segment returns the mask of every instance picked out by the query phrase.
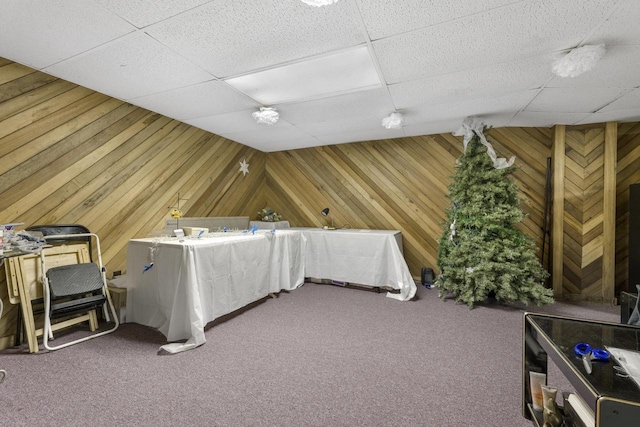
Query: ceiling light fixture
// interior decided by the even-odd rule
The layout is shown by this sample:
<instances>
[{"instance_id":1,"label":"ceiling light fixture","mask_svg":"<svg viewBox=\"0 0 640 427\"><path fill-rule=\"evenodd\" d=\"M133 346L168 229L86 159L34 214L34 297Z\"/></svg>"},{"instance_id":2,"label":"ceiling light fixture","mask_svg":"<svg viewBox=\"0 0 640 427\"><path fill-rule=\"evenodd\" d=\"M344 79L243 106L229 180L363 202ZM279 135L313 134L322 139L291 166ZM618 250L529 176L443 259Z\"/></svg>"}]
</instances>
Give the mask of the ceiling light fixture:
<instances>
[{"instance_id":1,"label":"ceiling light fixture","mask_svg":"<svg viewBox=\"0 0 640 427\"><path fill-rule=\"evenodd\" d=\"M592 69L595 65L603 56L605 52L605 44L600 44L598 45L587 45L573 49L566 55L560 59L554 62L552 70L554 74L560 77L575 77L583 73Z\"/></svg>"},{"instance_id":2,"label":"ceiling light fixture","mask_svg":"<svg viewBox=\"0 0 640 427\"><path fill-rule=\"evenodd\" d=\"M253 112L252 115L258 124L264 124L269 126L274 124L278 121L279 117L279 113L275 107L260 107L260 111Z\"/></svg>"},{"instance_id":3,"label":"ceiling light fixture","mask_svg":"<svg viewBox=\"0 0 640 427\"><path fill-rule=\"evenodd\" d=\"M332 4L337 2L339 0L300 0L304 3L313 6L319 7Z\"/></svg>"},{"instance_id":4,"label":"ceiling light fixture","mask_svg":"<svg viewBox=\"0 0 640 427\"><path fill-rule=\"evenodd\" d=\"M368 47L364 45L319 56L252 73L226 79L226 83L255 100L258 104L263 106L276 105L288 102L324 98L331 96L382 87L380 79Z\"/></svg>"},{"instance_id":5,"label":"ceiling light fixture","mask_svg":"<svg viewBox=\"0 0 640 427\"><path fill-rule=\"evenodd\" d=\"M388 116L382 119L382 126L388 129L397 129L402 127L404 123L404 119L402 114L397 112L393 112Z\"/></svg>"}]
</instances>

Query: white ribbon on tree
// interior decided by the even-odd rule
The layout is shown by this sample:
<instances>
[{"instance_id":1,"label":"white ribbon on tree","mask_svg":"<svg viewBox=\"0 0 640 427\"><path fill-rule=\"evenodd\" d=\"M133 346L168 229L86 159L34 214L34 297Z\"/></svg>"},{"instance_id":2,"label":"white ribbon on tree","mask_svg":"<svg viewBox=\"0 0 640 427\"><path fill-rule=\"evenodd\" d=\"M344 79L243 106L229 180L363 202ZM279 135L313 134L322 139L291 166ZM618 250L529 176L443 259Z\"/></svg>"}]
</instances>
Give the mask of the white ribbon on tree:
<instances>
[{"instance_id":1,"label":"white ribbon on tree","mask_svg":"<svg viewBox=\"0 0 640 427\"><path fill-rule=\"evenodd\" d=\"M500 169L506 168L512 166L515 161L515 156L512 156L507 162L506 158L497 158L496 153L491 144L487 140L483 133L484 127L484 123L472 117L468 117L464 119L461 127L457 131L452 134L455 136L464 136L463 140L464 152L466 152L467 146L475 134L479 137L480 141L487 149L487 153L491 159L495 168Z\"/></svg>"}]
</instances>

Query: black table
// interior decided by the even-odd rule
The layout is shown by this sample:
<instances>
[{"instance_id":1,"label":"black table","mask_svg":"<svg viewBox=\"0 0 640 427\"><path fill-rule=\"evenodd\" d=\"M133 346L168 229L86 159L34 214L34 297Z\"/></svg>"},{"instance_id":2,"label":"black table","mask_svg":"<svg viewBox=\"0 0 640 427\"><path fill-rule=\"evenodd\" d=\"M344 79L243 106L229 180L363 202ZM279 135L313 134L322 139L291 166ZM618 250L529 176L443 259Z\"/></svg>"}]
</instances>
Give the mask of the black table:
<instances>
[{"instance_id":1,"label":"black table","mask_svg":"<svg viewBox=\"0 0 640 427\"><path fill-rule=\"evenodd\" d=\"M640 351L640 327L629 325L531 313L525 313L523 325L523 416L532 420L537 426L542 424L542 414L532 409L529 382L529 371L547 373L547 358L550 357L587 405L594 411L596 426L607 427L640 426L640 386L630 378L626 378L616 375L614 368L615 363L613 356L609 362L594 362L591 375L586 373L582 360L574 355L574 346L580 342L585 342L596 348L614 347L627 350Z\"/></svg>"}]
</instances>

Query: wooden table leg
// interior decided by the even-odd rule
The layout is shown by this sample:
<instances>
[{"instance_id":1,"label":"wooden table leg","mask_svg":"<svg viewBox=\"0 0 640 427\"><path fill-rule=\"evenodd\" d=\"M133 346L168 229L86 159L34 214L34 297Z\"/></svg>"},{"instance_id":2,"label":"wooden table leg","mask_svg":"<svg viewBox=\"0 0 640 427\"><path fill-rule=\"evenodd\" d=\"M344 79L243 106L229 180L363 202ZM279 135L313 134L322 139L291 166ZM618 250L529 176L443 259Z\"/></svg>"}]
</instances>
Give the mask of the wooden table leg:
<instances>
[{"instance_id":1,"label":"wooden table leg","mask_svg":"<svg viewBox=\"0 0 640 427\"><path fill-rule=\"evenodd\" d=\"M27 338L30 353L34 353L38 352L38 343L35 328L35 323L32 305L30 295L27 289L26 289L22 280L18 280L18 287L20 298L20 303L25 331Z\"/></svg>"},{"instance_id":2,"label":"wooden table leg","mask_svg":"<svg viewBox=\"0 0 640 427\"><path fill-rule=\"evenodd\" d=\"M36 334L35 329L35 323L34 318L33 311L30 299L23 288L21 291L21 304L25 329L26 334L30 353L38 353L38 343ZM25 298L24 296L28 296Z\"/></svg>"}]
</instances>

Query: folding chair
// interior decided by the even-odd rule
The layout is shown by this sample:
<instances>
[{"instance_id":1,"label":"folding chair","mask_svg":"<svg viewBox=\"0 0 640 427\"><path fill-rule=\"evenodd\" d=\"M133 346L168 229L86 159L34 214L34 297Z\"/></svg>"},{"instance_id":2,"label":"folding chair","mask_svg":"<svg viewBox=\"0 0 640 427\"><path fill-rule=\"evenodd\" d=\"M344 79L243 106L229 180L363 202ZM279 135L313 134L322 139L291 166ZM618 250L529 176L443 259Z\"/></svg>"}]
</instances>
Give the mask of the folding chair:
<instances>
[{"instance_id":1,"label":"folding chair","mask_svg":"<svg viewBox=\"0 0 640 427\"><path fill-rule=\"evenodd\" d=\"M51 237L46 245L57 246L76 243L85 243L88 255L88 261L93 262L92 247L92 241L91 237L79 236L78 235L90 233L88 228L79 224L44 224L26 227L24 231L40 233L43 236L60 235L75 235L66 239L56 238ZM16 346L21 343L22 319L23 314L19 309L16 325L17 330L16 335ZM31 299L30 304L38 306L38 309L31 311L35 315L44 313L43 298ZM97 320L94 314L90 320L92 332L97 326ZM28 329L26 332L30 342L30 350L33 345L37 346L37 342L32 344L31 342L33 338L28 336L29 332ZM41 329L36 330L36 337L42 334ZM87 259L82 256L78 252L78 258ZM24 328L27 328L29 322L25 322ZM22 281L28 281L28 277L24 277ZM16 266L12 265L15 271Z\"/></svg>"},{"instance_id":2,"label":"folding chair","mask_svg":"<svg viewBox=\"0 0 640 427\"><path fill-rule=\"evenodd\" d=\"M91 233L87 227L79 224L49 224L45 225L28 226L24 231L39 232L44 236L51 236L47 242L49 244L62 244L70 242L87 242L90 259L93 263L93 259L91 243L91 237L82 236ZM67 238L51 237L54 235L74 235Z\"/></svg>"},{"instance_id":3,"label":"folding chair","mask_svg":"<svg viewBox=\"0 0 640 427\"><path fill-rule=\"evenodd\" d=\"M43 235L46 242L52 241L59 242L83 239L81 238L95 239L98 262L72 264L54 267L47 270L44 251L40 255L43 288L44 310L45 315L44 322L43 343L46 349L51 350L59 349L113 332L119 327L119 321L107 287L105 269L102 264L99 239L95 233L65 234L59 235L55 234ZM114 326L110 329L92 334L57 346L50 346L48 340L53 338L52 320L86 313L102 307L106 321L110 321L110 312L113 318Z\"/></svg>"}]
</instances>

